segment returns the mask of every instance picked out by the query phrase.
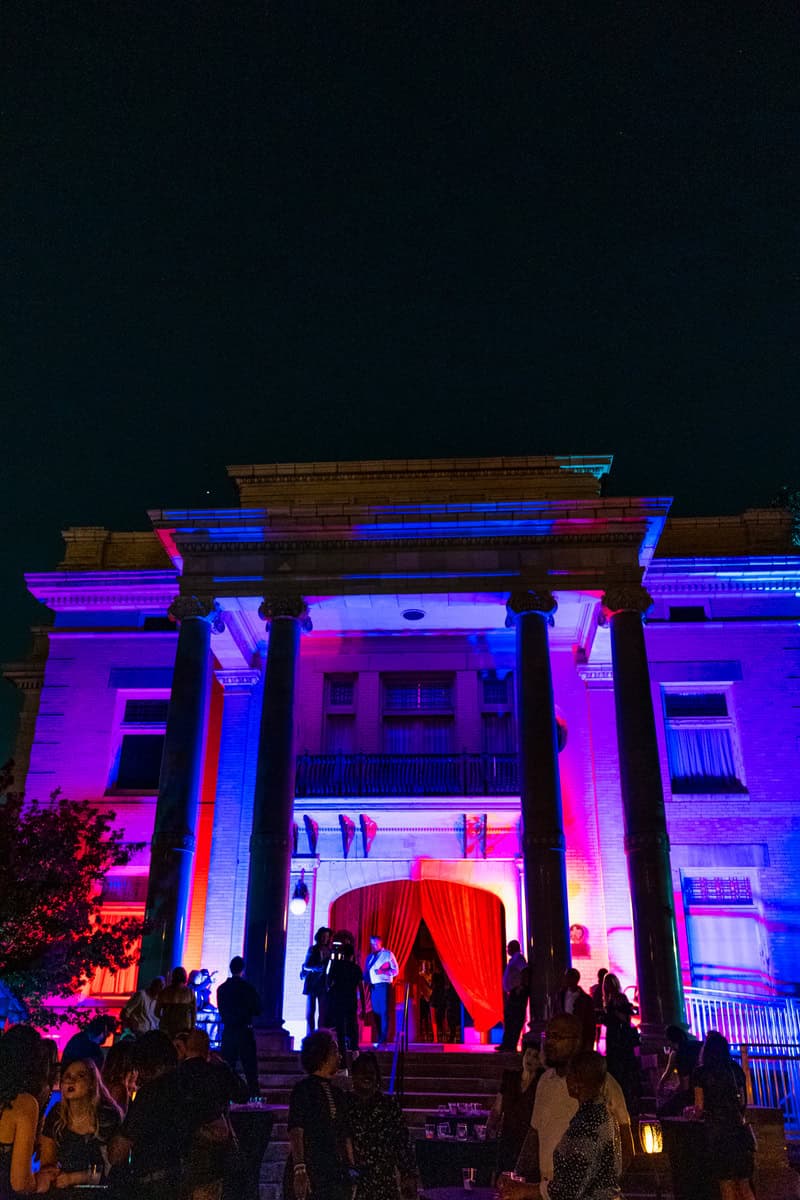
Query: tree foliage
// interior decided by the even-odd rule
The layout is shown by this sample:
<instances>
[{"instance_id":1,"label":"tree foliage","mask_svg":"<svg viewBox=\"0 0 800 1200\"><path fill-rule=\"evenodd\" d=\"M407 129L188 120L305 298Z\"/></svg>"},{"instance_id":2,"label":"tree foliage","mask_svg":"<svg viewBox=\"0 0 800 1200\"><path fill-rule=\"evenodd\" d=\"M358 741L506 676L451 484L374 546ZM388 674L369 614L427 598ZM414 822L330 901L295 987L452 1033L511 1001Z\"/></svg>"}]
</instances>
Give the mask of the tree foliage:
<instances>
[{"instance_id":1,"label":"tree foliage","mask_svg":"<svg viewBox=\"0 0 800 1200\"><path fill-rule=\"evenodd\" d=\"M0 979L27 1008L32 1021L41 1027L80 1017L74 1006L49 1007L48 1000L73 996L102 967L115 972L130 966L135 961L136 945L144 926L139 919L127 918L110 922L103 917L101 907L102 881L109 870L127 864L139 847L123 843L123 831L112 828L116 815L87 801L70 801L56 789L45 804L11 791L11 763L0 769Z\"/></svg>"}]
</instances>

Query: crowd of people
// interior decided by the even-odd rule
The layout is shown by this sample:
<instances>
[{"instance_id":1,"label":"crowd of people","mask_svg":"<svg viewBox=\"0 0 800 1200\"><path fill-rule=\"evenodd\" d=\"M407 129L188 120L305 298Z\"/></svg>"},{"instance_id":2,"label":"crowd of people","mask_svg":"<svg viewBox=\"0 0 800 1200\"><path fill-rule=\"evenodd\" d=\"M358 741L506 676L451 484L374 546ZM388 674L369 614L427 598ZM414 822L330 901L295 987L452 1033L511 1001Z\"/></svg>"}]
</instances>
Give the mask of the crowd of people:
<instances>
[{"instance_id":1,"label":"crowd of people","mask_svg":"<svg viewBox=\"0 0 800 1200\"><path fill-rule=\"evenodd\" d=\"M122 1036L105 1050L102 1045L120 1031L116 1017L98 1015L66 1043L59 1063L57 1045L27 1025L15 1025L0 1037L0 1200L54 1190L68 1197L72 1189L103 1185L124 1200L220 1200L225 1182L234 1184L239 1170L238 1148L229 1117L231 1103L246 1101L258 1091L252 1020L259 1010L258 993L242 979L243 961L238 957L231 962L231 978L217 990L228 1023L221 1056L212 1052L207 1032L196 1026L196 1001L185 970L176 967L168 983L159 978L135 994L121 1011ZM243 1080L234 1069L241 1062L247 1078Z\"/></svg>"},{"instance_id":2,"label":"crowd of people","mask_svg":"<svg viewBox=\"0 0 800 1200\"><path fill-rule=\"evenodd\" d=\"M176 967L168 982L157 978L134 995L120 1013L125 1035L103 1047L119 1030L115 1017L98 1016L68 1041L59 1062L57 1045L26 1025L13 1026L0 1039L0 1199L103 1185L122 1200L215 1200L240 1195L241 1161L230 1119L231 1105L259 1094L253 1022L259 1011L259 995L243 976L244 962L237 956L217 994L223 1026L221 1055L212 1051L207 1033L196 1025L197 1004L185 970ZM621 1195L621 1173L635 1151L631 1117L639 1112L638 1063L632 1006L614 975L604 970L589 993L581 989L579 971L570 969L555 997L542 1044L531 1032L522 1036L521 1062L506 1061L487 1125L487 1140L494 1143L500 1200L610 1200ZM358 1054L358 1004L363 1017L365 974L380 1021L382 987L389 993L398 968L393 954L374 936L364 972L355 964L353 943L319 930L304 965L309 1023L314 1025L302 1043L300 1058L305 1077L292 1089L288 1115L289 1152L284 1177L284 1200L353 1200L398 1200L415 1195L418 1181L410 1132L396 1099L383 1093L377 1056L371 1051ZM744 1077L723 1035L711 1031L702 1045L679 1026L666 1029L668 1058L658 1086L659 1114L684 1114L706 1123L708 1165L724 1200L753 1200L754 1141L745 1117ZM528 989L527 966L518 943L512 942L503 979L508 1022L502 1048L515 1052L526 1014L518 992ZM598 1026L605 1031L605 1056L595 1049ZM336 1083L343 1067L346 1089Z\"/></svg>"},{"instance_id":3,"label":"crowd of people","mask_svg":"<svg viewBox=\"0 0 800 1200\"><path fill-rule=\"evenodd\" d=\"M638 1032L633 1022L637 1012L614 974L602 969L589 993L581 989L579 971L570 968L552 1002L543 1045L544 1062L540 1061L538 1041L528 1034L522 1037L522 1069L505 1071L490 1117L489 1132L498 1137L501 1200L610 1200L621 1195L621 1173L635 1150L630 1118L639 1114L641 1087ZM752 1182L755 1166L755 1139L746 1118L745 1077L722 1034L711 1030L702 1044L681 1027L670 1025L665 1031L667 1061L657 1086L657 1111L660 1116L680 1115L703 1121L706 1128L706 1167L723 1200L753 1200ZM501 1049L515 1049L526 1014L515 989L526 989L528 968L517 942L508 945L509 962L503 980L507 1027ZM605 1055L595 1048L604 1042Z\"/></svg>"}]
</instances>

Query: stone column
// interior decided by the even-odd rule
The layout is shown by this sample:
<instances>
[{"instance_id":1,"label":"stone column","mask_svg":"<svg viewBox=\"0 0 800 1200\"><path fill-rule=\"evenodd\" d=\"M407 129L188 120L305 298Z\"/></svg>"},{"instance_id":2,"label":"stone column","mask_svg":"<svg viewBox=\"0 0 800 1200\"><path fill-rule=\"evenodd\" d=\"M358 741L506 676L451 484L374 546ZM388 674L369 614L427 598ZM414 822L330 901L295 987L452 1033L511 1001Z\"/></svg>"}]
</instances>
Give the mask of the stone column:
<instances>
[{"instance_id":1,"label":"stone column","mask_svg":"<svg viewBox=\"0 0 800 1200\"><path fill-rule=\"evenodd\" d=\"M273 598L266 598L258 611L270 627L266 664L256 777L245 926L245 956L247 977L259 992L263 1004L259 1027L273 1034L276 1045L289 1040L283 1028L283 1000L289 882L291 869L295 771L294 722L294 697L300 630L311 628L307 607L301 596Z\"/></svg>"},{"instance_id":2,"label":"stone column","mask_svg":"<svg viewBox=\"0 0 800 1200\"><path fill-rule=\"evenodd\" d=\"M558 604L550 591L523 591L511 594L508 602L509 622L517 625L516 683L525 904L527 915L531 1021L542 1021L547 1017L549 999L562 983L563 974L571 963L562 806L558 760L558 735L554 704L547 629Z\"/></svg>"},{"instance_id":3,"label":"stone column","mask_svg":"<svg viewBox=\"0 0 800 1200\"><path fill-rule=\"evenodd\" d=\"M216 680L224 687L224 696L211 851L209 868L202 956L202 964L224 979L232 956L242 952L242 933L248 862L247 848L252 818L252 797L260 713L252 711L258 706L261 670L245 668L215 671ZM246 828L244 863L239 862L243 824ZM245 882L240 890L240 878L243 873Z\"/></svg>"},{"instance_id":4,"label":"stone column","mask_svg":"<svg viewBox=\"0 0 800 1200\"><path fill-rule=\"evenodd\" d=\"M182 964L194 864L196 825L202 780L210 674L210 636L212 627L222 621L214 601L206 597L178 596L171 605L168 614L180 623L152 840L146 911L148 930L143 937L139 969L139 986L145 986L155 975L165 976L173 967Z\"/></svg>"},{"instance_id":5,"label":"stone column","mask_svg":"<svg viewBox=\"0 0 800 1200\"><path fill-rule=\"evenodd\" d=\"M682 1022L685 1018L676 930L668 835L649 674L642 618L653 602L647 591L638 584L609 588L602 599L603 616L610 628L621 789L640 1007L644 1034L661 1037L665 1024Z\"/></svg>"}]
</instances>

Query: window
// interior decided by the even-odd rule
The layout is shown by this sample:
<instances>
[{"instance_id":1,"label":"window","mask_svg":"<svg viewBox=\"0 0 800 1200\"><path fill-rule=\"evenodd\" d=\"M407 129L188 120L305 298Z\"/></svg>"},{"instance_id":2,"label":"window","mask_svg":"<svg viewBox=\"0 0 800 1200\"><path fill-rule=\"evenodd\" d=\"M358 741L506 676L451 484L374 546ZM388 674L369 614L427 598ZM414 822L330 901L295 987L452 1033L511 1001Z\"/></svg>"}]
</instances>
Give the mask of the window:
<instances>
[{"instance_id":1,"label":"window","mask_svg":"<svg viewBox=\"0 0 800 1200\"><path fill-rule=\"evenodd\" d=\"M451 676L438 677L428 676L395 676L383 678L383 702L384 712L453 712L453 681Z\"/></svg>"},{"instance_id":2,"label":"window","mask_svg":"<svg viewBox=\"0 0 800 1200\"><path fill-rule=\"evenodd\" d=\"M123 736L120 750L119 761L114 787L118 789L144 791L158 791L160 769L165 737L163 733L158 734L127 734Z\"/></svg>"},{"instance_id":3,"label":"window","mask_svg":"<svg viewBox=\"0 0 800 1200\"><path fill-rule=\"evenodd\" d=\"M681 873L692 985L741 994L764 995L773 991L769 957L764 932L763 915L754 893L753 880L748 876L701 876Z\"/></svg>"},{"instance_id":4,"label":"window","mask_svg":"<svg viewBox=\"0 0 800 1200\"><path fill-rule=\"evenodd\" d=\"M510 705L510 689L511 675L499 677L493 672L484 672L481 677L483 706L506 707Z\"/></svg>"},{"instance_id":5,"label":"window","mask_svg":"<svg viewBox=\"0 0 800 1200\"><path fill-rule=\"evenodd\" d=\"M325 733L325 751L329 754L353 754L355 750L355 715L328 714L326 718Z\"/></svg>"},{"instance_id":6,"label":"window","mask_svg":"<svg viewBox=\"0 0 800 1200\"><path fill-rule=\"evenodd\" d=\"M707 614L704 605L690 605L686 606L669 606L669 620L672 622L702 622L707 620Z\"/></svg>"},{"instance_id":7,"label":"window","mask_svg":"<svg viewBox=\"0 0 800 1200\"><path fill-rule=\"evenodd\" d=\"M516 746L516 738L515 721L511 712L503 712L495 713L485 712L481 714L482 734L482 752L490 754L511 754L515 752Z\"/></svg>"},{"instance_id":8,"label":"window","mask_svg":"<svg viewBox=\"0 0 800 1200\"><path fill-rule=\"evenodd\" d=\"M728 694L722 690L713 692L664 692L664 707L666 742L672 792L677 794L745 792L739 762L734 723L729 711Z\"/></svg>"},{"instance_id":9,"label":"window","mask_svg":"<svg viewBox=\"0 0 800 1200\"><path fill-rule=\"evenodd\" d=\"M355 701L355 676L326 676L326 700L328 708L353 708Z\"/></svg>"},{"instance_id":10,"label":"window","mask_svg":"<svg viewBox=\"0 0 800 1200\"><path fill-rule=\"evenodd\" d=\"M452 753L454 737L453 704L453 677L448 675L408 675L383 676L383 748L386 753L402 755L439 755Z\"/></svg>"},{"instance_id":11,"label":"window","mask_svg":"<svg viewBox=\"0 0 800 1200\"><path fill-rule=\"evenodd\" d=\"M126 701L123 720L124 725L137 724L166 724L169 701L167 699L134 699Z\"/></svg>"}]
</instances>

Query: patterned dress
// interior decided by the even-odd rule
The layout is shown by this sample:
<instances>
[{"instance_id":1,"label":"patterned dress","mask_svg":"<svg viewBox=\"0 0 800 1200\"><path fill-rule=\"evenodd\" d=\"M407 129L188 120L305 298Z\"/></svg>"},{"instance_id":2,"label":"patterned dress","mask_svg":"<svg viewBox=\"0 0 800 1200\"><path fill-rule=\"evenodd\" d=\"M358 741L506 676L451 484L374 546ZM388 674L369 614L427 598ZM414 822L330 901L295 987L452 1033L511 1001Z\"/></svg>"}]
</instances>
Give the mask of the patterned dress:
<instances>
[{"instance_id":1,"label":"patterned dress","mask_svg":"<svg viewBox=\"0 0 800 1200\"><path fill-rule=\"evenodd\" d=\"M615 1200L622 1196L620 1185L622 1167L619 1128L603 1102L585 1101L579 1108L554 1152L554 1174L547 1186L548 1200Z\"/></svg>"},{"instance_id":2,"label":"patterned dress","mask_svg":"<svg viewBox=\"0 0 800 1200\"><path fill-rule=\"evenodd\" d=\"M355 1163L360 1175L357 1191L358 1200L397 1200L399 1193L398 1176L403 1178L416 1175L416 1165L407 1125L399 1105L394 1097L377 1093L367 1098L350 1095L349 1122L353 1143Z\"/></svg>"}]
</instances>

